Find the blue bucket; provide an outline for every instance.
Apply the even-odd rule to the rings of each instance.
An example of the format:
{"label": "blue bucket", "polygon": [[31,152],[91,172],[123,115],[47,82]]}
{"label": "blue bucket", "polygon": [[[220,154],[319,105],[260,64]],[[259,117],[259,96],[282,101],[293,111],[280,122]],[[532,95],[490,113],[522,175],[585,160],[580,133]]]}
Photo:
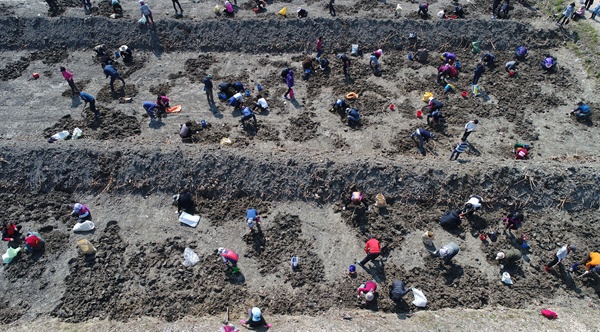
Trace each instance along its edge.
{"label": "blue bucket", "polygon": [[412,61],[413,59],[413,54],[411,53],[409,53],[407,57],[408,59],[408,60]]}
{"label": "blue bucket", "polygon": [[251,92],[248,88],[245,93],[246,98],[247,97],[250,97],[251,96]]}
{"label": "blue bucket", "polygon": [[259,92],[262,91],[263,88],[261,84],[257,84],[257,89]]}
{"label": "blue bucket", "polygon": [[200,122],[200,123],[202,127],[202,128],[206,128],[207,127],[207,123],[203,118]]}
{"label": "blue bucket", "polygon": [[461,63],[458,61],[456,61],[455,66],[456,69],[459,70],[461,69]]}
{"label": "blue bucket", "polygon": [[298,266],[298,257],[292,257],[291,260],[291,265],[292,269],[296,269]]}
{"label": "blue bucket", "polygon": [[120,53],[119,52],[115,52],[114,54],[115,58],[119,58],[120,57]]}

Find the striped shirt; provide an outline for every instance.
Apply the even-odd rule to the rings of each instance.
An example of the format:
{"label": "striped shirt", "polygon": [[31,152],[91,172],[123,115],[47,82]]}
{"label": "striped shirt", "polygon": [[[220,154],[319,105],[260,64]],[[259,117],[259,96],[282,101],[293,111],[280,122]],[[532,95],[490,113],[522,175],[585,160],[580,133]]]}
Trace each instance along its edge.
{"label": "striped shirt", "polygon": [[468,143],[466,142],[461,142],[459,143],[458,143],[455,149],[456,152],[462,153],[467,149],[468,145]]}

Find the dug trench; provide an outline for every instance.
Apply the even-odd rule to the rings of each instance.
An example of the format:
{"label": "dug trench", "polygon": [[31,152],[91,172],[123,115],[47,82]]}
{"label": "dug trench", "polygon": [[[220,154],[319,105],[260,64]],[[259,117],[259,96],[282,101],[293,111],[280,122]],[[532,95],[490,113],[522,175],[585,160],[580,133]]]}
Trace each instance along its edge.
{"label": "dug trench", "polygon": [[[599,293],[597,277],[574,279],[563,269],[557,269],[549,276],[542,268],[557,247],[567,242],[579,244],[581,255],[599,246],[600,229],[588,226],[598,221],[598,174],[591,168],[580,166],[567,169],[490,167],[468,174],[439,170],[422,172],[410,164],[362,162],[358,164],[329,161],[321,163],[306,159],[246,157],[242,153],[232,154],[219,149],[211,149],[200,159],[185,152],[188,146],[149,155],[145,149],[115,146],[111,151],[93,148],[76,145],[67,150],[59,148],[11,146],[3,150],[0,178],[3,218],[40,231],[48,243],[45,253],[39,261],[22,254],[1,273],[17,287],[11,292],[3,292],[0,301],[9,305],[2,313],[7,320],[17,320],[28,311],[54,316],[68,322],[82,322],[96,317],[127,321],[146,315],[173,321],[188,315],[220,314],[227,309],[242,313],[248,305],[257,305],[271,313],[316,315],[332,307],[353,308],[362,306],[356,301],[355,288],[363,281],[350,278],[342,271],[332,276],[325,273],[327,261],[314,244],[315,236],[305,232],[306,216],[274,212],[274,208],[292,201],[303,201],[333,210],[359,242],[366,241],[371,234],[381,240],[383,248],[381,261],[365,268],[379,286],[379,296],[367,308],[388,312],[408,312],[414,309],[407,303],[391,304],[387,292],[393,280],[400,279],[423,290],[427,295],[430,309],[461,307],[477,309],[492,306],[526,308],[570,295],[583,299],[597,300]],[[241,275],[233,276],[216,255],[216,248],[185,229],[163,236],[162,240],[147,241],[134,233],[124,232],[119,225],[127,220],[108,221],[90,237],[99,252],[92,258],[77,253],[63,254],[63,246],[74,246],[75,236],[69,231],[68,204],[82,193],[111,195],[115,203],[130,195],[140,196],[155,195],[166,201],[182,186],[191,189],[196,198],[199,214],[209,220],[208,229],[225,229],[238,222],[247,207],[255,206],[266,220],[260,232],[246,237],[244,253],[240,259]],[[409,268],[392,260],[395,250],[407,249],[407,238],[419,236],[422,229],[431,229],[438,234],[445,233],[438,225],[439,218],[446,209],[458,209],[472,192],[482,195],[485,201],[482,211],[464,221],[462,226],[451,234],[463,250],[459,255],[472,255],[474,249],[484,254],[478,265],[495,267],[494,253],[517,245],[511,236],[500,235],[496,242],[483,243],[476,249],[465,245],[482,231],[498,227],[500,219],[510,211],[525,210],[527,219],[519,233],[529,233],[531,249],[526,262],[512,271],[515,285],[508,287],[501,284],[499,278],[487,276],[477,265],[444,265],[421,248],[408,248],[422,257],[422,267]],[[341,210],[342,202],[350,191],[363,189],[369,199],[381,191],[386,197],[389,206]],[[53,306],[24,305],[32,291],[56,295]],[[247,265],[258,265],[258,273],[273,281],[260,287],[243,277]],[[184,247],[195,249],[202,262],[192,268],[181,264]],[[292,253],[300,259],[300,269],[292,272],[289,260]],[[66,264],[68,272],[58,281],[55,271]],[[153,169],[157,172],[141,174],[139,169]],[[33,160],[25,156],[34,153],[40,157]]]}

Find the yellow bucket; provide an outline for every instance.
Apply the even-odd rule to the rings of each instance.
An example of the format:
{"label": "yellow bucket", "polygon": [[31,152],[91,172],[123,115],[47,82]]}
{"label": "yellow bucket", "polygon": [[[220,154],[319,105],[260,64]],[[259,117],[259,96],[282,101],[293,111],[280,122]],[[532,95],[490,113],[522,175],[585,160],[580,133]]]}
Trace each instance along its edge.
{"label": "yellow bucket", "polygon": [[429,100],[429,98],[433,97],[433,93],[429,92],[425,92],[423,97],[422,100],[424,102],[428,102]]}

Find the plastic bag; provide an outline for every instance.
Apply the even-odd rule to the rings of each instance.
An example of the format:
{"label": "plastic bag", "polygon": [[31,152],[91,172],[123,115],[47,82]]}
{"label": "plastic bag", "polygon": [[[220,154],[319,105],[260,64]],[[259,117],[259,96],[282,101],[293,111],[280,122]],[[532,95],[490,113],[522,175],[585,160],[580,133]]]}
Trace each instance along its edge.
{"label": "plastic bag", "polygon": [[413,304],[418,307],[426,307],[427,303],[427,300],[423,292],[415,288],[412,288],[412,290],[414,297]]}
{"label": "plastic bag", "polygon": [[79,223],[79,222],[75,224],[72,230],[74,231],[72,232],[85,232],[93,230],[95,228],[95,224],[91,221],[90,220],[86,220],[85,222]]}
{"label": "plastic bag", "polygon": [[6,264],[9,264],[17,255],[21,250],[21,248],[20,247],[15,249],[10,247],[9,246],[6,253],[2,255],[3,262]]}
{"label": "plastic bag", "polygon": [[428,102],[430,97],[433,97],[433,93],[431,92],[425,92],[423,97],[422,100],[424,102]]}
{"label": "plastic bag", "polygon": [[356,56],[358,56],[359,49],[359,45],[357,44],[352,44],[351,47],[351,55]]}
{"label": "plastic bag", "polygon": [[512,285],[513,283],[513,282],[509,273],[508,272],[504,272],[502,275],[502,282],[508,285]]}
{"label": "plastic bag", "polygon": [[182,212],[179,218],[179,222],[180,222],[187,225],[191,227],[195,227],[198,225],[200,218],[200,216],[192,215],[185,212]]}
{"label": "plastic bag", "polygon": [[193,266],[198,263],[200,259],[198,255],[191,249],[187,246],[184,251],[184,258],[183,265],[187,267],[189,267]]}
{"label": "plastic bag", "polygon": [[214,9],[214,13],[217,14],[219,14],[222,8],[221,6],[217,4],[218,5],[215,5]]}
{"label": "plastic bag", "polygon": [[97,251],[95,247],[86,239],[82,239],[77,242],[77,244],[79,248],[84,254],[89,255],[95,254]]}
{"label": "plastic bag", "polygon": [[72,135],[71,140],[73,140],[77,139],[82,136],[82,130],[79,128],[75,128]]}

